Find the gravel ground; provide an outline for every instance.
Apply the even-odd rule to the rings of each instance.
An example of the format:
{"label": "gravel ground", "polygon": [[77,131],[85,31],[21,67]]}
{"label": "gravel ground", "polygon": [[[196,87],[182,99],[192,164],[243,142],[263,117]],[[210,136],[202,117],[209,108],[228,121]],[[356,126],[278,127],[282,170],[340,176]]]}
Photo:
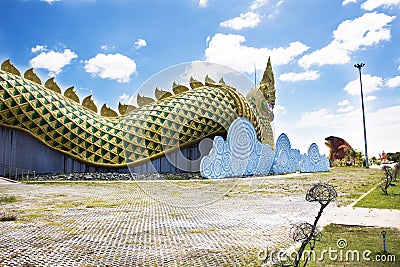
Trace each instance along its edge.
{"label": "gravel ground", "polygon": [[[246,266],[259,264],[257,257],[258,251],[275,247],[285,247],[293,244],[290,235],[290,228],[293,223],[304,220],[312,222],[319,208],[318,204],[308,203],[304,197],[311,181],[298,179],[289,194],[281,194],[279,188],[286,185],[288,176],[277,177],[193,181],[155,181],[87,182],[65,182],[34,184],[0,184],[0,195],[12,195],[17,197],[17,202],[1,203],[1,209],[17,216],[17,221],[0,222],[0,266]],[[250,190],[262,183],[264,188],[271,187],[269,191]]]}

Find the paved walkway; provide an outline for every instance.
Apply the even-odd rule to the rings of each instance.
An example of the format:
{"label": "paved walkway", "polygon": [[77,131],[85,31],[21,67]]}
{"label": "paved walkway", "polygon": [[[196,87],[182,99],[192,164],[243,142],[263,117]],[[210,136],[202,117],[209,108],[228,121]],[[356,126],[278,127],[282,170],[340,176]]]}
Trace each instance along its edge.
{"label": "paved walkway", "polygon": [[[306,202],[304,192],[313,181],[287,180],[282,176],[277,179],[240,179],[237,185],[234,180],[188,182],[184,181],[144,182],[140,183],[130,182],[100,183],[102,182],[43,184],[20,184],[5,183],[0,186],[0,192],[7,195],[15,195],[18,201],[14,203],[4,203],[3,207],[17,216],[17,222],[0,222],[0,266],[178,266],[247,266],[257,258],[257,252],[268,247],[286,247],[293,244],[290,234],[291,225],[299,221],[312,221],[319,208],[319,204]],[[400,210],[382,210],[345,207],[336,207],[332,203],[321,217],[320,226],[331,223],[399,228]],[[245,193],[243,189],[256,188],[259,183],[265,183],[263,190],[257,190],[252,193]],[[290,183],[291,188],[296,190],[283,194],[281,188],[286,186],[285,182]],[[187,199],[203,200],[205,205],[196,206],[187,204],[193,204]],[[230,188],[235,183],[235,189],[226,195],[220,193]],[[182,203],[181,207],[165,204],[168,200],[174,203]]]}
{"label": "paved walkway", "polygon": [[[134,182],[99,183],[19,184],[0,185],[0,192],[7,195],[15,195],[18,202],[1,204],[3,207],[17,216],[17,221],[0,222],[0,266],[141,266],[247,266],[258,259],[257,252],[268,247],[287,247],[293,243],[290,234],[291,223],[307,220],[315,214],[318,207],[305,201],[303,189],[292,195],[273,193],[243,193],[241,189],[249,185],[238,183],[236,192],[217,198],[216,194],[208,194],[208,199],[196,195],[201,187],[204,193],[209,181],[196,182],[174,181],[140,183],[141,188]],[[157,201],[153,197],[160,197],[161,201],[172,200],[176,203],[188,204],[187,199],[203,199],[206,205],[202,206],[181,207],[173,206]],[[228,180],[209,182],[213,193],[217,189],[225,190]],[[152,197],[142,190],[157,190]],[[167,189],[166,184],[176,185],[176,190]],[[283,179],[277,180],[270,179],[271,183],[281,183]],[[224,183],[219,187],[214,187],[219,182]],[[186,190],[180,192],[180,187]]]}
{"label": "paved walkway", "polygon": [[363,194],[359,199],[358,199],[348,206],[342,207],[328,206],[327,209],[328,212],[324,212],[323,216],[320,221],[320,225],[323,226],[333,223],[337,224],[352,225],[395,228],[400,229],[400,210],[396,209],[387,209],[365,208],[355,208],[354,205],[374,190],[378,185]]}
{"label": "paved walkway", "polygon": [[321,217],[319,225],[324,226],[333,223],[337,224],[366,226],[381,227],[395,228],[400,229],[400,210],[384,209],[360,208],[354,208],[350,206],[345,207],[328,207]]}
{"label": "paved walkway", "polygon": [[16,184],[19,183],[14,181],[0,176],[0,185],[11,184]]}

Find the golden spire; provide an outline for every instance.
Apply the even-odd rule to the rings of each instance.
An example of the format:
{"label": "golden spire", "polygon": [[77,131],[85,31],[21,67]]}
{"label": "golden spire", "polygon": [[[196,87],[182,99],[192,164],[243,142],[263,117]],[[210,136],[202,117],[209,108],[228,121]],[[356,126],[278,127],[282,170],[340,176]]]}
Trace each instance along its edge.
{"label": "golden spire", "polygon": [[207,75],[205,77],[205,84],[206,86],[211,85],[217,83]]}
{"label": "golden spire", "polygon": [[60,94],[61,94],[61,90],[60,88],[54,80],[54,77],[53,77],[49,79],[45,82],[45,87],[51,90]]}
{"label": "golden spire", "polygon": [[96,105],[93,100],[92,98],[91,100],[92,95],[90,95],[86,97],[82,102],[82,106],[83,106],[91,110],[96,113],[97,113],[98,109]]}
{"label": "golden spire", "polygon": [[184,92],[189,90],[186,86],[178,84],[174,82],[173,81],[172,89],[175,95],[177,95]]}
{"label": "golden spire", "polygon": [[139,95],[141,94],[138,94],[137,99],[137,104],[141,107],[152,103],[156,101],[155,100],[149,97],[141,96]]}
{"label": "golden spire", "polygon": [[157,88],[159,87],[156,87],[155,92],[155,96],[157,100],[161,100],[166,98],[172,96],[172,94],[170,92],[159,89]]}
{"label": "golden spire", "polygon": [[74,89],[73,85],[72,87],[70,87],[64,92],[64,96],[78,103],[80,103],[80,100]]}
{"label": "golden spire", "polygon": [[31,68],[27,70],[24,74],[24,78],[25,78],[34,82],[41,85],[42,83],[40,79],[33,70],[33,68]]}
{"label": "golden spire", "polygon": [[201,82],[195,79],[191,76],[190,79],[190,87],[193,89],[200,87],[204,86],[203,85]]}
{"label": "golden spire", "polygon": [[263,76],[258,87],[261,91],[268,102],[275,102],[275,89],[274,84],[275,84],[274,80],[274,76],[271,63],[270,57],[269,56],[267,66],[263,74]]}
{"label": "golden spire", "polygon": [[12,64],[11,65],[10,59],[8,59],[4,61],[1,65],[1,70],[11,73],[15,75],[21,76],[21,75],[18,69]]}
{"label": "golden spire", "polygon": [[108,107],[106,106],[108,105],[104,104],[103,105],[101,109],[101,116],[108,117],[118,117],[118,115],[115,111]]}
{"label": "golden spire", "polygon": [[119,113],[122,115],[127,115],[125,114],[129,113],[137,108],[136,106],[131,105],[123,104],[119,102],[118,109]]}

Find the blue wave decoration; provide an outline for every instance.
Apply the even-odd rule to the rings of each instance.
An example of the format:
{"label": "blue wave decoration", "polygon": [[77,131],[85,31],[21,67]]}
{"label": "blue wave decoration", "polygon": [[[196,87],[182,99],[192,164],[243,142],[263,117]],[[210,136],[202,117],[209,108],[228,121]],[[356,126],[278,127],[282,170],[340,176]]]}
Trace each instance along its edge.
{"label": "blue wave decoration", "polygon": [[297,171],[306,172],[318,172],[329,171],[329,159],[324,155],[320,155],[318,146],[314,143],[309,147],[307,154],[301,155],[299,149],[292,149],[289,138],[283,133],[277,138],[274,152],[269,144],[263,144],[258,140],[256,131],[252,123],[247,118],[237,118],[231,125],[228,131],[226,142],[221,136],[216,136],[213,141],[213,147],[208,155],[201,160],[200,169],[201,175],[206,178],[220,178],[247,175],[264,174],[266,175],[271,173],[276,174],[289,173],[293,173]]}
{"label": "blue wave decoration", "polygon": [[301,172],[323,172],[328,171],[330,170],[330,166],[328,158],[324,155],[320,155],[318,146],[314,143],[312,144],[311,144],[308,150],[308,153],[301,156],[301,160],[299,163],[299,168]]}
{"label": "blue wave decoration", "polygon": [[263,144],[258,140],[256,131],[252,123],[245,118],[237,118],[231,125],[228,131],[226,142],[221,136],[216,136],[213,141],[213,147],[208,156],[203,157],[201,161],[200,168],[201,175],[206,178],[218,178],[240,176],[244,175],[265,174],[269,174],[273,160],[273,151],[270,145],[266,144]]}
{"label": "blue wave decoration", "polygon": [[285,173],[292,173],[298,170],[298,164],[300,160],[300,151],[296,149],[292,149],[291,146],[290,141],[286,134],[282,133],[278,138],[276,142],[273,165],[272,167],[272,171],[274,174]]}

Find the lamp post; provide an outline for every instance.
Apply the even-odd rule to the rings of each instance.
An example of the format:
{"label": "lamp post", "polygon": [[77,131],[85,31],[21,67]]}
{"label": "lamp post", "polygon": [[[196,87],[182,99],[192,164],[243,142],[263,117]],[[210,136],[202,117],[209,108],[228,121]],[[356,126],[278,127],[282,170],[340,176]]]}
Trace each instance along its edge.
{"label": "lamp post", "polygon": [[361,71],[362,67],[366,66],[365,65],[364,63],[358,63],[353,66],[359,70],[359,74],[361,93],[362,112],[363,118],[363,124],[364,134],[365,152],[366,164],[366,168],[369,168],[368,156],[367,147],[366,128],[365,120],[364,101],[362,84]]}

